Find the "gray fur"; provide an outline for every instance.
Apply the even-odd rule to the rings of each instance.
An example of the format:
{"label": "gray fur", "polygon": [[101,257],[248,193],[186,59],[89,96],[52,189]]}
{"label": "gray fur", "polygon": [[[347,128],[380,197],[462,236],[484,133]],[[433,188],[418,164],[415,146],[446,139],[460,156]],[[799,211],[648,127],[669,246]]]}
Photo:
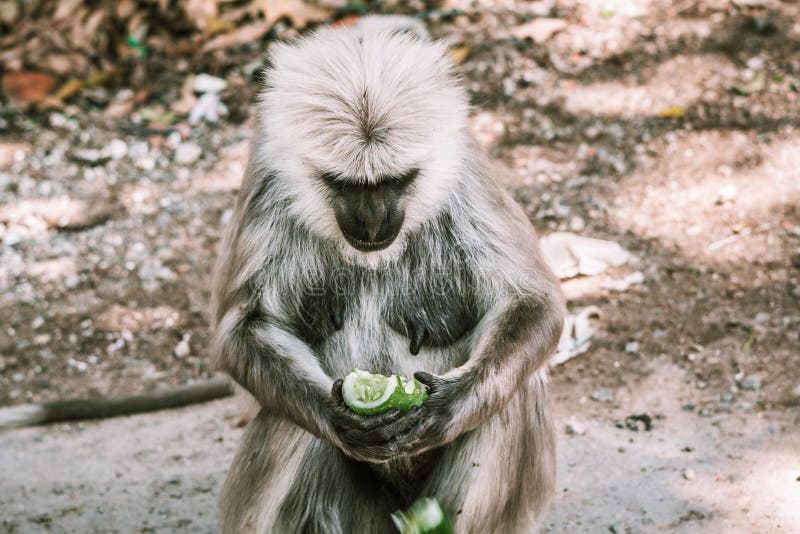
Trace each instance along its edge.
{"label": "gray fur", "polygon": [[[491,178],[491,170],[466,132],[466,97],[451,73],[443,47],[405,32],[325,29],[294,46],[282,45],[272,54],[249,166],[220,255],[214,287],[215,350],[221,366],[259,401],[263,410],[250,426],[227,480],[221,502],[223,532],[387,532],[389,511],[407,505],[419,494],[437,497],[454,520],[457,532],[530,532],[541,520],[554,484],[554,439],[549,415],[543,366],[554,350],[561,331],[564,307],[556,279],[542,260],[534,231],[521,210]],[[319,175],[327,172],[356,187],[380,182],[418,168],[420,173],[401,201],[406,214],[399,236],[386,249],[358,252],[342,237],[330,205],[332,192]],[[427,403],[405,415],[357,416],[340,406],[335,381],[356,368],[389,374],[415,374],[432,389]]]}

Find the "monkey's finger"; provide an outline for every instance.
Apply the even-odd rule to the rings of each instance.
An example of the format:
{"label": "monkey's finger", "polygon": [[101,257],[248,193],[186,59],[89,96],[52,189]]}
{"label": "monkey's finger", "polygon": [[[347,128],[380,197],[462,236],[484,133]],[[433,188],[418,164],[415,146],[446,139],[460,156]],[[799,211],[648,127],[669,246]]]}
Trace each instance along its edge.
{"label": "monkey's finger", "polygon": [[415,379],[427,386],[431,392],[435,391],[438,387],[443,381],[442,379],[437,376],[431,374],[423,371],[419,371],[414,374]]}
{"label": "monkey's finger", "polygon": [[425,442],[429,440],[430,434],[434,426],[434,421],[430,419],[421,418],[418,422],[404,433],[398,435],[394,441],[399,454],[412,454],[420,452],[420,448]]}
{"label": "monkey's finger", "polygon": [[340,403],[343,402],[342,388],[343,384],[343,379],[337,379],[333,384],[331,393],[334,399],[335,400]]}
{"label": "monkey's finger", "polygon": [[375,428],[391,423],[399,418],[403,414],[397,409],[392,409],[382,414],[370,416],[366,416],[353,412],[346,408],[342,408],[334,414],[334,423],[337,427],[365,431],[369,431]]}
{"label": "monkey's finger", "polygon": [[401,417],[384,425],[374,428],[366,437],[370,442],[377,443],[390,443],[396,441],[397,436],[401,435],[418,423],[421,417],[421,412],[419,408],[415,407]]}

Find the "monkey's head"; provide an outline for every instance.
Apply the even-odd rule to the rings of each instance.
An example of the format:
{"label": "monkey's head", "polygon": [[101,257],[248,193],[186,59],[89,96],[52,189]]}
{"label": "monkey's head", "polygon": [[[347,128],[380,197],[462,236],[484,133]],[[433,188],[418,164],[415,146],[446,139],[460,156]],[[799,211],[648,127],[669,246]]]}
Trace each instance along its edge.
{"label": "monkey's head", "polygon": [[321,237],[336,241],[345,255],[374,263],[401,250],[405,236],[446,204],[462,173],[466,131],[467,98],[452,73],[445,47],[407,32],[387,31],[373,32],[350,29],[323,30],[293,45],[277,44],[271,52],[265,74],[260,120],[262,131],[254,153],[262,167],[278,174],[277,184],[286,195],[288,210]]}

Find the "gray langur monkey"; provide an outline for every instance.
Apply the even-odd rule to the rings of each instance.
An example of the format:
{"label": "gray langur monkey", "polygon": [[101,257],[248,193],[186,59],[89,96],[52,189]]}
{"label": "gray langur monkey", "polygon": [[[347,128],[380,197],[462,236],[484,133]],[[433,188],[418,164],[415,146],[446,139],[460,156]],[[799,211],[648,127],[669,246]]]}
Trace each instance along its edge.
{"label": "gray langur monkey", "polygon": [[[492,178],[490,167],[467,132],[467,97],[454,76],[444,46],[407,32],[328,28],[292,44],[278,44],[270,52],[248,168],[220,253],[214,284],[215,353],[222,368],[255,397],[262,409],[249,425],[221,494],[221,531],[228,533],[386,533],[394,531],[389,514],[423,495],[437,498],[453,521],[456,533],[532,532],[540,523],[554,488],[555,445],[546,389],[545,365],[558,343],[565,311],[558,282],[542,259],[534,230],[520,208]],[[411,411],[361,417],[342,406],[340,378],[357,368],[384,374],[413,375],[430,388],[428,401]]]}

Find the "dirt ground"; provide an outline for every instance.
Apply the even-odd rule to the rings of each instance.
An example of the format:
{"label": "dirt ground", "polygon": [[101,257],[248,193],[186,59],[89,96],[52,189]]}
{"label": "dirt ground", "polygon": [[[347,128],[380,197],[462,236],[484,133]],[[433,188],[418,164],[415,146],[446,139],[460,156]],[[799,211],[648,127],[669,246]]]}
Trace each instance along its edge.
{"label": "dirt ground", "polygon": [[[429,30],[469,55],[458,67],[473,100],[472,127],[481,145],[513,172],[507,184],[542,235],[562,231],[616,241],[636,256],[632,262],[599,275],[563,281],[571,311],[596,305],[600,312],[590,350],[551,370],[560,440],[558,493],[547,532],[790,532],[800,530],[800,99],[800,3],[787,1],[619,2],[464,2],[465,15],[427,17]],[[150,99],[128,117],[109,119],[106,109],[136,88],[99,88],[58,110],[31,113],[0,107],[0,146],[20,143],[0,167],[0,406],[75,396],[121,395],[209,377],[207,308],[208,276],[222,225],[229,215],[246,156],[259,46],[239,49],[213,70],[207,58],[187,59],[173,66],[154,56]],[[0,529],[14,532],[133,531],[214,531],[215,500],[241,431],[234,399],[174,411],[98,422],[19,430],[0,436]],[[184,80],[197,67],[229,81],[223,98],[231,113],[219,123],[155,128],[146,118],[173,103]],[[623,291],[608,290],[605,283],[641,271],[644,281]],[[628,429],[624,419],[641,413],[650,417],[652,429]]]}

